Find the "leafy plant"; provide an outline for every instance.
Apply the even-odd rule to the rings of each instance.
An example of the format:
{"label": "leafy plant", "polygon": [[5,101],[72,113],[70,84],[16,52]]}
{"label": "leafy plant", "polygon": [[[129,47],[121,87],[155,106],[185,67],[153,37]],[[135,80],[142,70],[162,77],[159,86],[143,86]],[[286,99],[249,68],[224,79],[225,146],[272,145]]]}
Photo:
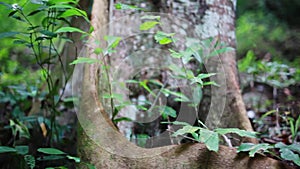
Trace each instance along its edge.
{"label": "leafy plant", "polygon": [[[11,147],[4,146],[0,146],[0,153],[15,153],[19,155],[23,156],[23,157],[29,168],[33,169],[36,165],[36,161],[48,161],[48,160],[52,161],[60,159],[67,159],[73,161],[77,163],[81,163],[88,166],[90,168],[94,168],[94,166],[92,165],[81,161],[80,158],[73,156],[69,155],[66,153],[58,149],[54,148],[39,148],[37,151],[44,154],[42,157],[35,158],[35,157],[29,154],[29,147],[27,146],[16,146],[15,148]],[[64,166],[59,166],[59,168],[67,168]],[[49,169],[53,167],[48,167]]]}
{"label": "leafy plant", "polygon": [[285,64],[281,64],[281,63],[275,61],[273,62],[268,62],[260,60],[256,60],[255,54],[251,50],[246,54],[245,58],[241,59],[238,63],[239,70],[243,72],[247,73],[253,76],[253,81],[264,83],[277,88],[283,88],[297,83],[296,79],[299,75],[297,68],[293,68]]}
{"label": "leafy plant", "polygon": [[284,143],[278,142],[280,143],[275,144],[275,148],[279,148],[280,156],[282,158],[285,160],[292,161],[297,165],[300,166],[300,156],[299,158],[300,152],[300,145],[296,143],[289,145],[285,145]]}
{"label": "leafy plant", "polygon": [[[48,92],[45,102],[47,102],[45,109],[51,111],[51,128],[54,129],[55,123],[54,119],[59,113],[57,108],[66,86],[61,87],[63,92],[59,95],[58,80],[55,80],[51,74],[52,68],[55,64],[60,64],[65,80],[62,84],[66,84],[70,76],[67,73],[66,67],[62,61],[62,57],[59,50],[59,46],[64,45],[67,41],[71,42],[73,41],[66,36],[66,33],[75,32],[86,34],[85,32],[75,27],[65,26],[70,24],[71,18],[79,16],[84,18],[88,21],[86,12],[76,8],[77,1],[73,0],[51,0],[49,1],[38,0],[32,1],[21,6],[18,4],[9,4],[2,2],[0,3],[8,7],[11,12],[7,15],[27,25],[27,30],[20,32],[6,32],[0,34],[0,38],[5,38],[10,37],[14,39],[14,43],[24,45],[30,48],[36,60],[37,65],[40,67],[43,78],[47,84]],[[39,7],[25,14],[25,9],[29,4],[37,5]],[[36,15],[42,16],[38,25],[35,25],[31,18]]]}
{"label": "leafy plant", "polygon": [[[212,130],[208,129],[199,119],[198,124],[205,127],[193,126],[184,122],[180,122],[176,121],[170,123],[174,125],[179,125],[183,126],[182,128],[176,131],[171,135],[175,137],[180,136],[182,136],[191,140],[193,140],[197,142],[204,143],[209,150],[217,152],[219,148],[219,144],[220,140],[219,139],[220,136],[225,136],[225,134],[232,133],[236,134],[243,137],[247,137],[256,138],[256,132],[254,132],[242,130],[235,128],[219,128]],[[193,138],[186,136],[186,134],[190,134],[194,137]]]}
{"label": "leafy plant", "polygon": [[287,145],[281,142],[279,142],[274,145],[271,145],[267,143],[254,144],[252,143],[242,143],[237,149],[238,152],[249,152],[249,156],[253,158],[256,153],[268,153],[272,155],[277,155],[272,151],[270,150],[274,149],[279,149],[280,154],[280,158],[281,158],[284,160],[291,161],[295,163],[296,165],[300,166],[300,156],[299,158],[300,150],[300,146],[296,143],[289,145]]}
{"label": "leafy plant", "polygon": [[288,117],[288,121],[290,125],[290,129],[292,136],[292,140],[294,143],[298,135],[298,131],[300,126],[300,116],[298,116],[298,119],[297,117],[296,122],[294,118]]}
{"label": "leafy plant", "polygon": [[[67,99],[62,98],[66,88],[66,85],[70,77],[67,71],[67,68],[63,61],[61,53],[64,45],[73,42],[67,35],[74,32],[83,34],[83,37],[89,34],[77,28],[70,26],[71,19],[75,17],[82,17],[89,23],[86,12],[77,8],[79,2],[75,0],[51,0],[47,1],[41,0],[34,0],[24,2],[9,4],[1,1],[0,4],[8,8],[8,16],[20,25],[26,25],[20,31],[14,30],[7,32],[0,33],[0,39],[9,38],[13,40],[14,45],[19,45],[27,47],[31,50],[30,56],[34,56],[35,62],[39,69],[34,75],[30,70],[25,70],[23,74],[19,73],[18,62],[10,61],[11,66],[0,70],[1,88],[4,92],[0,92],[1,97],[0,104],[8,105],[5,109],[10,122],[6,128],[11,129],[14,137],[13,145],[16,145],[17,136],[29,139],[32,137],[30,134],[32,130],[37,130],[42,132],[42,139],[47,138],[48,141],[42,144],[50,146],[55,142],[60,142],[62,137],[68,126],[59,126],[55,118],[62,114],[61,106],[66,107],[68,103]],[[35,156],[25,153],[24,159],[30,168],[35,168]],[[63,79],[55,79],[54,69],[59,67],[64,77]],[[12,74],[21,74],[22,76],[18,77],[16,81],[10,81],[11,77],[17,77]],[[21,154],[17,146],[11,150],[15,149],[18,154]],[[25,81],[25,83],[20,84],[19,78],[24,78],[21,82]],[[31,77],[36,79],[31,83]],[[70,159],[78,160],[70,156]],[[2,80],[7,83],[2,84]],[[59,85],[61,82],[62,86]],[[5,153],[5,151],[0,152]]]}

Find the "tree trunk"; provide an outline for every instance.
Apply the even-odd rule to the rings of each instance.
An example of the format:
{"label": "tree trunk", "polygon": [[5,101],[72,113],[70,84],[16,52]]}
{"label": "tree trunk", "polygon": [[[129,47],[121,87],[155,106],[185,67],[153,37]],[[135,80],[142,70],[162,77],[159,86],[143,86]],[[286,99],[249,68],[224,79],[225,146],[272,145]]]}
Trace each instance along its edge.
{"label": "tree trunk", "polygon": [[[251,124],[246,114],[246,111],[244,103],[242,99],[239,83],[237,72],[236,55],[236,50],[219,55],[221,56],[212,59],[217,63],[219,58],[221,62],[220,68],[223,69],[225,76],[225,85],[220,87],[226,86],[226,91],[225,96],[216,93],[220,98],[225,97],[225,110],[222,112],[209,113],[206,120],[206,124],[212,128],[221,127],[225,128],[234,127],[250,131],[253,131]],[[234,49],[236,49],[235,22],[235,14],[236,0],[208,0],[206,1],[202,1],[202,6],[205,7],[201,10],[204,15],[198,23],[202,23],[196,26],[202,39],[213,37],[218,37],[220,41],[225,43]],[[207,66],[210,72],[218,72],[219,67]],[[247,139],[247,141],[256,143],[257,141],[254,139]]]}
{"label": "tree trunk", "polygon": [[[250,158],[245,154],[237,154],[235,148],[221,146],[217,154],[206,149],[204,144],[193,144],[171,145],[162,147],[147,149],[139,147],[130,142],[123,136],[118,131],[111,121],[103,106],[99,101],[98,84],[98,69],[99,65],[94,64],[83,67],[79,65],[74,74],[83,75],[83,79],[78,79],[83,83],[80,93],[80,108],[77,115],[80,122],[79,130],[78,151],[81,157],[82,161],[87,161],[99,168],[145,168],[159,168],[163,169],[167,168],[178,169],[208,168],[212,169],[227,168],[250,168],[256,169],[263,168],[290,168],[279,162],[269,158],[258,155],[254,158]],[[236,72],[235,52],[230,52],[220,57],[223,64],[227,82],[226,109],[222,116],[221,127],[238,127],[243,129],[252,130],[251,126],[247,118],[241,96],[237,79]],[[232,46],[235,47],[234,22],[234,13],[235,1],[225,0],[217,0],[213,1],[207,1],[208,8],[206,12],[207,16],[202,17],[213,24],[208,29],[217,29],[211,33],[205,34],[206,29],[204,22],[202,32],[207,36],[219,36],[222,41],[227,42]],[[107,0],[95,0],[92,12],[92,23],[96,31],[98,37],[102,37],[105,33],[107,29],[103,26],[107,24],[108,10]],[[91,40],[88,51],[90,58],[97,58],[93,51],[97,47]],[[219,120],[219,115],[211,118],[208,114],[208,118]],[[212,126],[220,126],[218,122],[209,124]],[[81,168],[87,167],[82,164]],[[100,33],[96,30],[101,30]]]}

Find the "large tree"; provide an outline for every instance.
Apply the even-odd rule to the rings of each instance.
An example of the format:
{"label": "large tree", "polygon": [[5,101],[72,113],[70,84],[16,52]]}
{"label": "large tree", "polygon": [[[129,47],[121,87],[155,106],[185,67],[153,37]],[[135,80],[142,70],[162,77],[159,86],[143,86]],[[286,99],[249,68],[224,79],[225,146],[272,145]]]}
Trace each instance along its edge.
{"label": "large tree", "polygon": [[[245,154],[237,154],[235,149],[223,146],[221,146],[218,153],[211,152],[205,148],[204,144],[192,144],[172,145],[155,148],[147,149],[139,147],[133,144],[120,134],[117,129],[113,124],[99,99],[98,86],[99,65],[98,64],[87,65],[76,73],[83,75],[81,91],[80,107],[78,115],[81,125],[85,127],[79,129],[78,151],[84,161],[88,161],[93,164],[98,168],[189,168],[279,168],[283,168],[282,164],[274,160],[261,156],[251,159]],[[238,83],[235,56],[235,52],[232,51],[220,56],[225,74],[226,86],[226,95],[221,97],[226,97],[225,111],[222,115],[221,122],[218,115],[214,114],[207,117],[209,126],[236,127],[247,130],[253,130],[247,118]],[[235,47],[235,35],[234,31],[235,11],[236,0],[211,0],[209,1],[200,1],[203,15],[201,18],[201,24],[199,28],[203,38],[218,36],[222,42],[227,42],[231,47]],[[105,25],[108,23],[108,2],[105,0],[95,0],[93,6],[91,22],[95,30],[93,36],[96,37],[102,37],[107,33]],[[92,39],[87,48],[89,58],[98,58],[94,51],[98,47]],[[256,140],[249,140],[254,142]]]}

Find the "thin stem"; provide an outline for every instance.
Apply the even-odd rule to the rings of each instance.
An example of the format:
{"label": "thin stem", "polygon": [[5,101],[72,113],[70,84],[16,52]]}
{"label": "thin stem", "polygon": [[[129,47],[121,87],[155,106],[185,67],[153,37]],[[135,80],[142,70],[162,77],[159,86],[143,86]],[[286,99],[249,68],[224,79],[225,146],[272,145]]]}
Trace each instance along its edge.
{"label": "thin stem", "polygon": [[231,141],[227,136],[223,134],[222,137],[223,137],[225,142],[226,142],[229,147],[233,147]]}
{"label": "thin stem", "polygon": [[[183,135],[179,135],[182,136],[182,137],[196,142],[200,142],[195,139],[191,137]],[[167,130],[168,132],[172,132],[175,133],[175,132],[168,129]]]}
{"label": "thin stem", "polygon": [[151,106],[148,110],[148,112],[151,112],[155,105],[158,100],[159,97],[162,92],[162,89],[164,89],[167,83],[167,80],[166,83],[165,81],[163,85],[156,96],[154,101]]}
{"label": "thin stem", "polygon": [[112,83],[110,79],[108,69],[108,65],[106,61],[105,57],[103,57],[104,68],[106,76],[107,76],[108,82],[109,93],[111,97],[110,98],[110,102],[112,111],[112,115],[114,111],[114,103],[113,99],[112,95],[113,97],[112,88]]}

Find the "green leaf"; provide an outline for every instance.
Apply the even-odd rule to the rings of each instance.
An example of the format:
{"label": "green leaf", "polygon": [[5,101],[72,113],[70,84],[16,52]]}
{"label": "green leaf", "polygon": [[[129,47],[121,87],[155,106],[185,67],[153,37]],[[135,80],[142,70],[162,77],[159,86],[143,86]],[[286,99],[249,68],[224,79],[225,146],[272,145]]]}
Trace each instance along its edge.
{"label": "green leaf", "polygon": [[94,51],[95,54],[97,55],[102,54],[100,53],[104,50],[101,48],[96,48]]}
{"label": "green leaf", "polygon": [[147,19],[154,20],[158,20],[159,21],[160,20],[160,16],[148,15],[144,15],[146,16],[142,16],[141,19]]}
{"label": "green leaf", "polygon": [[193,100],[192,101],[194,105],[198,105],[202,99],[203,95],[203,93],[201,87],[197,86],[193,88],[193,91],[192,96]]}
{"label": "green leaf", "polygon": [[39,157],[38,159],[37,157],[37,160],[42,161],[53,161],[63,159],[67,158],[66,157],[65,155],[49,155],[47,156],[43,156],[43,158]]}
{"label": "green leaf", "polygon": [[172,38],[175,34],[176,33],[167,33],[159,31],[155,34],[154,38],[156,41],[157,42],[162,45],[171,43],[172,41],[173,43]]}
{"label": "green leaf", "polygon": [[191,133],[191,134],[196,141],[200,142],[199,134],[195,133]]}
{"label": "green leaf", "polygon": [[142,80],[144,81],[140,81],[139,84],[141,86],[151,94],[151,95],[155,96],[157,95],[153,92],[152,91],[148,86],[148,84],[147,86],[148,80]]}
{"label": "green leaf", "polygon": [[281,142],[279,142],[275,144],[275,148],[281,148],[279,149],[287,148],[293,151],[295,151],[299,153],[300,153],[300,145],[296,143],[289,145],[287,145]]}
{"label": "green leaf", "polygon": [[209,54],[209,56],[208,57],[220,55],[220,54],[225,53],[231,51],[233,51],[235,49],[230,47],[224,47],[226,48],[217,49],[213,50],[213,52]]}
{"label": "green leaf", "polygon": [[27,126],[18,120],[13,121],[13,120],[10,119],[10,125],[12,128],[13,135],[15,135],[16,136],[19,131],[20,137],[29,138],[30,138],[30,134],[28,129]]}
{"label": "green leaf", "polygon": [[204,143],[208,149],[208,150],[217,152],[219,148],[219,140],[218,133],[211,131],[207,129],[201,129],[199,135],[200,133],[199,141],[200,139],[200,142]]}
{"label": "green leaf", "polygon": [[121,37],[111,36],[105,36],[104,39],[105,40],[108,42],[108,49],[112,49],[116,48],[121,40]]}
{"label": "green leaf", "polygon": [[172,43],[172,39],[167,37],[164,37],[158,40],[159,44],[163,45],[167,44]]}
{"label": "green leaf", "polygon": [[168,50],[171,52],[171,56],[174,58],[181,58],[183,55],[182,54],[175,51],[171,49]]}
{"label": "green leaf", "polygon": [[144,9],[137,7],[133,5],[129,5],[120,3],[116,3],[115,6],[116,9],[119,10],[123,9],[124,10],[132,9],[137,10],[144,10]]}
{"label": "green leaf", "polygon": [[178,92],[174,92],[169,90],[165,88],[164,88],[160,91],[166,95],[170,95],[170,94],[175,96],[178,98],[175,98],[175,101],[187,102],[191,100],[190,99],[186,97],[183,93]]}
{"label": "green leaf", "polygon": [[94,165],[90,164],[85,164],[87,165],[89,169],[96,169],[96,167]]}
{"label": "green leaf", "polygon": [[35,165],[35,160],[34,156],[30,155],[26,155],[25,154],[24,159],[29,167],[31,168],[29,169],[34,169]]}
{"label": "green leaf", "polygon": [[176,118],[177,115],[175,110],[171,107],[167,106],[165,106],[164,109],[161,110],[161,114],[165,115],[166,116],[170,116],[174,118]]}
{"label": "green leaf", "polygon": [[9,17],[13,16],[13,15],[19,11],[15,10],[11,12],[10,12],[8,16]]}
{"label": "green leaf", "polygon": [[149,82],[159,86],[162,87],[165,85],[158,80],[156,80],[150,79]]}
{"label": "green leaf", "polygon": [[237,151],[238,153],[241,152],[245,152],[250,151],[255,144],[251,143],[242,143],[239,147],[238,145]]}
{"label": "green leaf", "polygon": [[18,34],[20,34],[20,32],[3,32],[5,33],[0,33],[0,39],[8,37],[13,37]]}
{"label": "green leaf", "polygon": [[72,32],[76,32],[84,34],[86,34],[86,32],[85,32],[80,29],[73,27],[62,27],[58,29],[58,31],[57,29],[55,33],[61,33]]}
{"label": "green leaf", "polygon": [[126,80],[126,83],[135,83],[136,84],[140,82],[136,80],[135,80]]}
{"label": "green leaf", "polygon": [[90,28],[88,32],[88,33],[92,33],[94,31],[94,27],[92,26],[90,26]]}
{"label": "green leaf", "polygon": [[65,11],[57,17],[64,18],[76,16],[80,16],[86,18],[88,17],[86,12],[82,10],[75,8],[71,9],[69,9]]}
{"label": "green leaf", "polygon": [[62,155],[66,154],[66,153],[62,151],[55,148],[40,148],[36,151],[43,153],[53,155]]}
{"label": "green leaf", "polygon": [[300,144],[298,143],[294,143],[290,145],[289,144],[288,148],[294,151],[295,151],[300,154]]}
{"label": "green leaf", "polygon": [[148,30],[152,28],[158,24],[160,24],[160,22],[154,21],[148,21],[146,22],[145,22],[141,24],[139,29],[142,30]]}
{"label": "green leaf", "polygon": [[184,135],[190,133],[194,133],[202,128],[193,126],[189,125],[185,125],[187,126],[182,126],[184,127],[180,129],[173,133],[172,136],[176,137],[176,136],[180,135]]}
{"label": "green leaf", "polygon": [[0,146],[0,153],[7,153],[12,152],[16,152],[18,151],[14,148],[5,146]]}
{"label": "green leaf", "polygon": [[190,48],[188,48],[185,50],[180,52],[183,57],[182,56],[182,60],[185,65],[187,63],[192,59],[194,58],[192,57],[195,52]]}
{"label": "green leaf", "polygon": [[251,50],[249,50],[246,55],[247,56],[238,62],[238,67],[240,71],[245,72],[246,72],[247,69],[252,66],[252,65],[255,60],[255,56],[253,51]]}
{"label": "green leaf", "polygon": [[[69,4],[70,3],[77,4],[77,0],[49,0],[47,1],[51,4]],[[46,0],[41,0],[44,1]]]}
{"label": "green leaf", "polygon": [[77,59],[70,63],[70,65],[83,63],[92,64],[97,63],[100,61],[98,59],[83,57],[78,57]]}
{"label": "green leaf", "polygon": [[254,157],[255,154],[261,151],[264,152],[265,152],[269,149],[274,147],[269,145],[270,144],[264,143],[259,144],[247,143],[243,143],[238,147],[237,151],[238,153],[241,152],[245,152],[249,151],[249,155],[250,157]]}
{"label": "green leaf", "polygon": [[57,34],[47,30],[42,30],[39,32],[47,36],[52,37],[57,37]]}
{"label": "green leaf", "polygon": [[203,74],[199,74],[197,77],[201,79],[209,78],[210,77],[216,75],[216,73],[207,73]]}
{"label": "green leaf", "polygon": [[211,85],[219,87],[221,86],[216,83],[217,82],[212,81],[208,81],[210,82],[205,82],[204,81],[203,86]]}
{"label": "green leaf", "polygon": [[24,155],[28,153],[29,151],[29,147],[27,146],[16,146],[15,149],[16,149],[18,154]]}
{"label": "green leaf", "polygon": [[81,161],[79,157],[76,157],[68,155],[66,157],[71,160],[73,160],[77,163],[81,163],[79,162]]}
{"label": "green leaf", "polygon": [[23,22],[27,22],[19,16],[12,15],[11,17],[17,20]]}
{"label": "green leaf", "polygon": [[256,132],[249,131],[243,130],[236,128],[218,128],[214,130],[216,131],[214,132],[216,132],[222,135],[229,133],[234,133],[239,135],[240,136],[244,137],[257,138]]}
{"label": "green leaf", "polygon": [[38,9],[36,10],[35,10],[29,13],[27,16],[32,16],[39,13],[46,10],[41,9]]}
{"label": "green leaf", "polygon": [[60,4],[55,4],[57,5],[52,5],[48,8],[52,9],[56,9],[54,8],[59,9],[71,9],[76,8],[70,5]]}
{"label": "green leaf", "polygon": [[28,44],[30,43],[26,41],[21,39],[17,39],[19,40],[15,40],[14,39],[13,44]]}
{"label": "green leaf", "polygon": [[281,152],[280,155],[283,159],[293,161],[296,165],[300,166],[300,158],[298,154],[296,154],[290,150],[288,149],[281,149],[280,152]]}

